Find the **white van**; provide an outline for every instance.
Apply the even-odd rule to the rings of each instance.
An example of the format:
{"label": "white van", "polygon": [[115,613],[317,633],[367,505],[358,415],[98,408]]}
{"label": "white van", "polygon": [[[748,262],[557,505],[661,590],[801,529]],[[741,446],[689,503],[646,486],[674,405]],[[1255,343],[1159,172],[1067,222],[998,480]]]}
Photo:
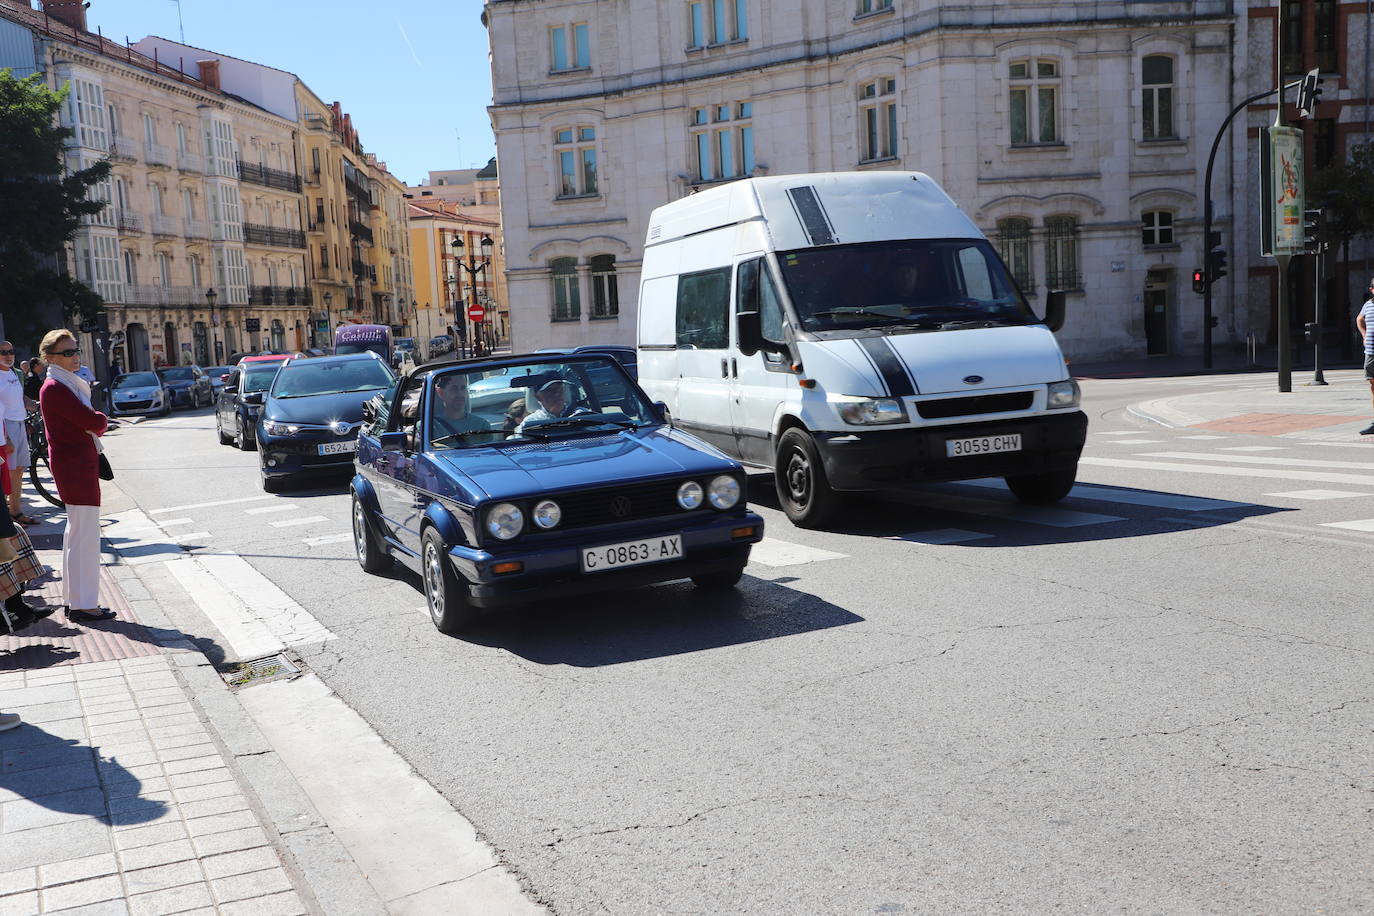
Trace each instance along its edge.
{"label": "white van", "polygon": [[1088,423],[1054,334],[1064,320],[1063,292],[1050,292],[1044,320],[1035,315],[994,249],[936,182],[923,173],[882,171],[781,176],[739,180],[662,206],[651,214],[643,262],[638,321],[639,381],[651,396],[666,403],[674,423],[749,465],[775,471],[779,501],[794,524],[814,527],[832,520],[841,507],[837,492],[889,489],[926,481],[1003,477],[1020,500],[1038,503],[1059,501],[1073,485]]}

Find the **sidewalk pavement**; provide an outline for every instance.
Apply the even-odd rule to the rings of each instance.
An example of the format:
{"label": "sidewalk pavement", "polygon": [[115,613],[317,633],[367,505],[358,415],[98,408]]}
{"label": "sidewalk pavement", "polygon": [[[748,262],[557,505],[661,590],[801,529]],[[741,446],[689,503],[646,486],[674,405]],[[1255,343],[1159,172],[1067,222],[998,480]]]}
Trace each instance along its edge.
{"label": "sidewalk pavement", "polygon": [[[177,913],[268,916],[315,914],[542,913],[466,821],[313,674],[233,692],[198,647],[172,624],[134,566],[107,552],[101,572],[101,603],[118,611],[118,620],[84,624],[66,623],[62,611],[16,636],[0,636],[0,711],[20,713],[24,724],[0,735],[0,916],[52,913],[87,916],[154,916]],[[28,530],[40,557],[53,573],[25,595],[31,604],[60,605],[60,511],[42,502],[27,502],[24,510],[44,521]],[[111,484],[105,502],[129,501]]]}

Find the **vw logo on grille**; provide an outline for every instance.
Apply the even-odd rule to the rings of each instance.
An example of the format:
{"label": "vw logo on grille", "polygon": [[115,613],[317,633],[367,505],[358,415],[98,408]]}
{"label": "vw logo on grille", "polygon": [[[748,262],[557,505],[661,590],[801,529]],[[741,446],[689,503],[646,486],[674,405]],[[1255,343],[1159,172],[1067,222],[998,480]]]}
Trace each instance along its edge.
{"label": "vw logo on grille", "polygon": [[961,380],[967,384],[973,385],[978,384],[984,381],[984,377],[977,375],[970,375],[965,377]]}
{"label": "vw logo on grille", "polygon": [[341,421],[336,421],[330,424],[330,429],[337,435],[345,435],[349,430],[351,424]]}
{"label": "vw logo on grille", "polygon": [[621,518],[626,516],[630,513],[632,506],[630,499],[622,495],[614,497],[611,501],[609,506],[610,512],[614,517]]}

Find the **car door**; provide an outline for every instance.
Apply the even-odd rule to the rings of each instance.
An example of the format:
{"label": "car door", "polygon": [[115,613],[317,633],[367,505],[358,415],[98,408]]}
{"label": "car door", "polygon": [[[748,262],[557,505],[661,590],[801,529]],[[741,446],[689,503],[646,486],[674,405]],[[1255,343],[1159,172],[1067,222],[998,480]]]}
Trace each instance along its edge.
{"label": "car door", "polygon": [[676,326],[678,381],[674,421],[687,431],[731,454],[735,454],[735,437],[731,422],[730,333],[730,293],[732,268],[727,266],[681,275],[678,279]]}
{"label": "car door", "polygon": [[[731,373],[730,410],[737,453],[743,460],[766,466],[773,464],[772,427],[780,404],[798,387],[786,356],[761,351],[751,356],[732,356]],[[765,339],[780,342],[784,339],[784,316],[776,282],[765,258],[760,257],[740,263],[736,279],[736,312],[755,310],[759,311],[761,329]],[[735,339],[738,344],[738,331],[736,327]]]}
{"label": "car door", "polygon": [[407,402],[412,394],[422,395],[424,391],[423,381],[417,391],[415,386],[405,386],[404,380],[398,384],[398,393],[391,409],[397,412],[396,422],[387,424],[388,429],[411,433],[408,448],[382,451],[376,461],[377,477],[374,483],[380,509],[391,537],[408,550],[418,554],[420,548],[418,495],[414,487],[416,457],[425,442],[420,434],[421,407],[418,398],[412,402],[416,405],[413,417]]}
{"label": "car door", "polygon": [[232,431],[236,405],[237,392],[242,380],[242,371],[236,367],[229,375],[216,400],[216,411],[217,419],[221,428],[227,431]]}

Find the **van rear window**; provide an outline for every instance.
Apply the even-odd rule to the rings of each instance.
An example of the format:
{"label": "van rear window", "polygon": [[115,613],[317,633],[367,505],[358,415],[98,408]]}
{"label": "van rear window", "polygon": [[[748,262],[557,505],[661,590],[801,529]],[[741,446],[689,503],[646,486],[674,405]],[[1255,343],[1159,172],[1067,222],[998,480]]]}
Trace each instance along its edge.
{"label": "van rear window", "polygon": [[728,318],[730,307],[730,267],[716,269],[681,275],[678,280],[676,342],[679,348],[698,349],[725,349],[728,345]]}

